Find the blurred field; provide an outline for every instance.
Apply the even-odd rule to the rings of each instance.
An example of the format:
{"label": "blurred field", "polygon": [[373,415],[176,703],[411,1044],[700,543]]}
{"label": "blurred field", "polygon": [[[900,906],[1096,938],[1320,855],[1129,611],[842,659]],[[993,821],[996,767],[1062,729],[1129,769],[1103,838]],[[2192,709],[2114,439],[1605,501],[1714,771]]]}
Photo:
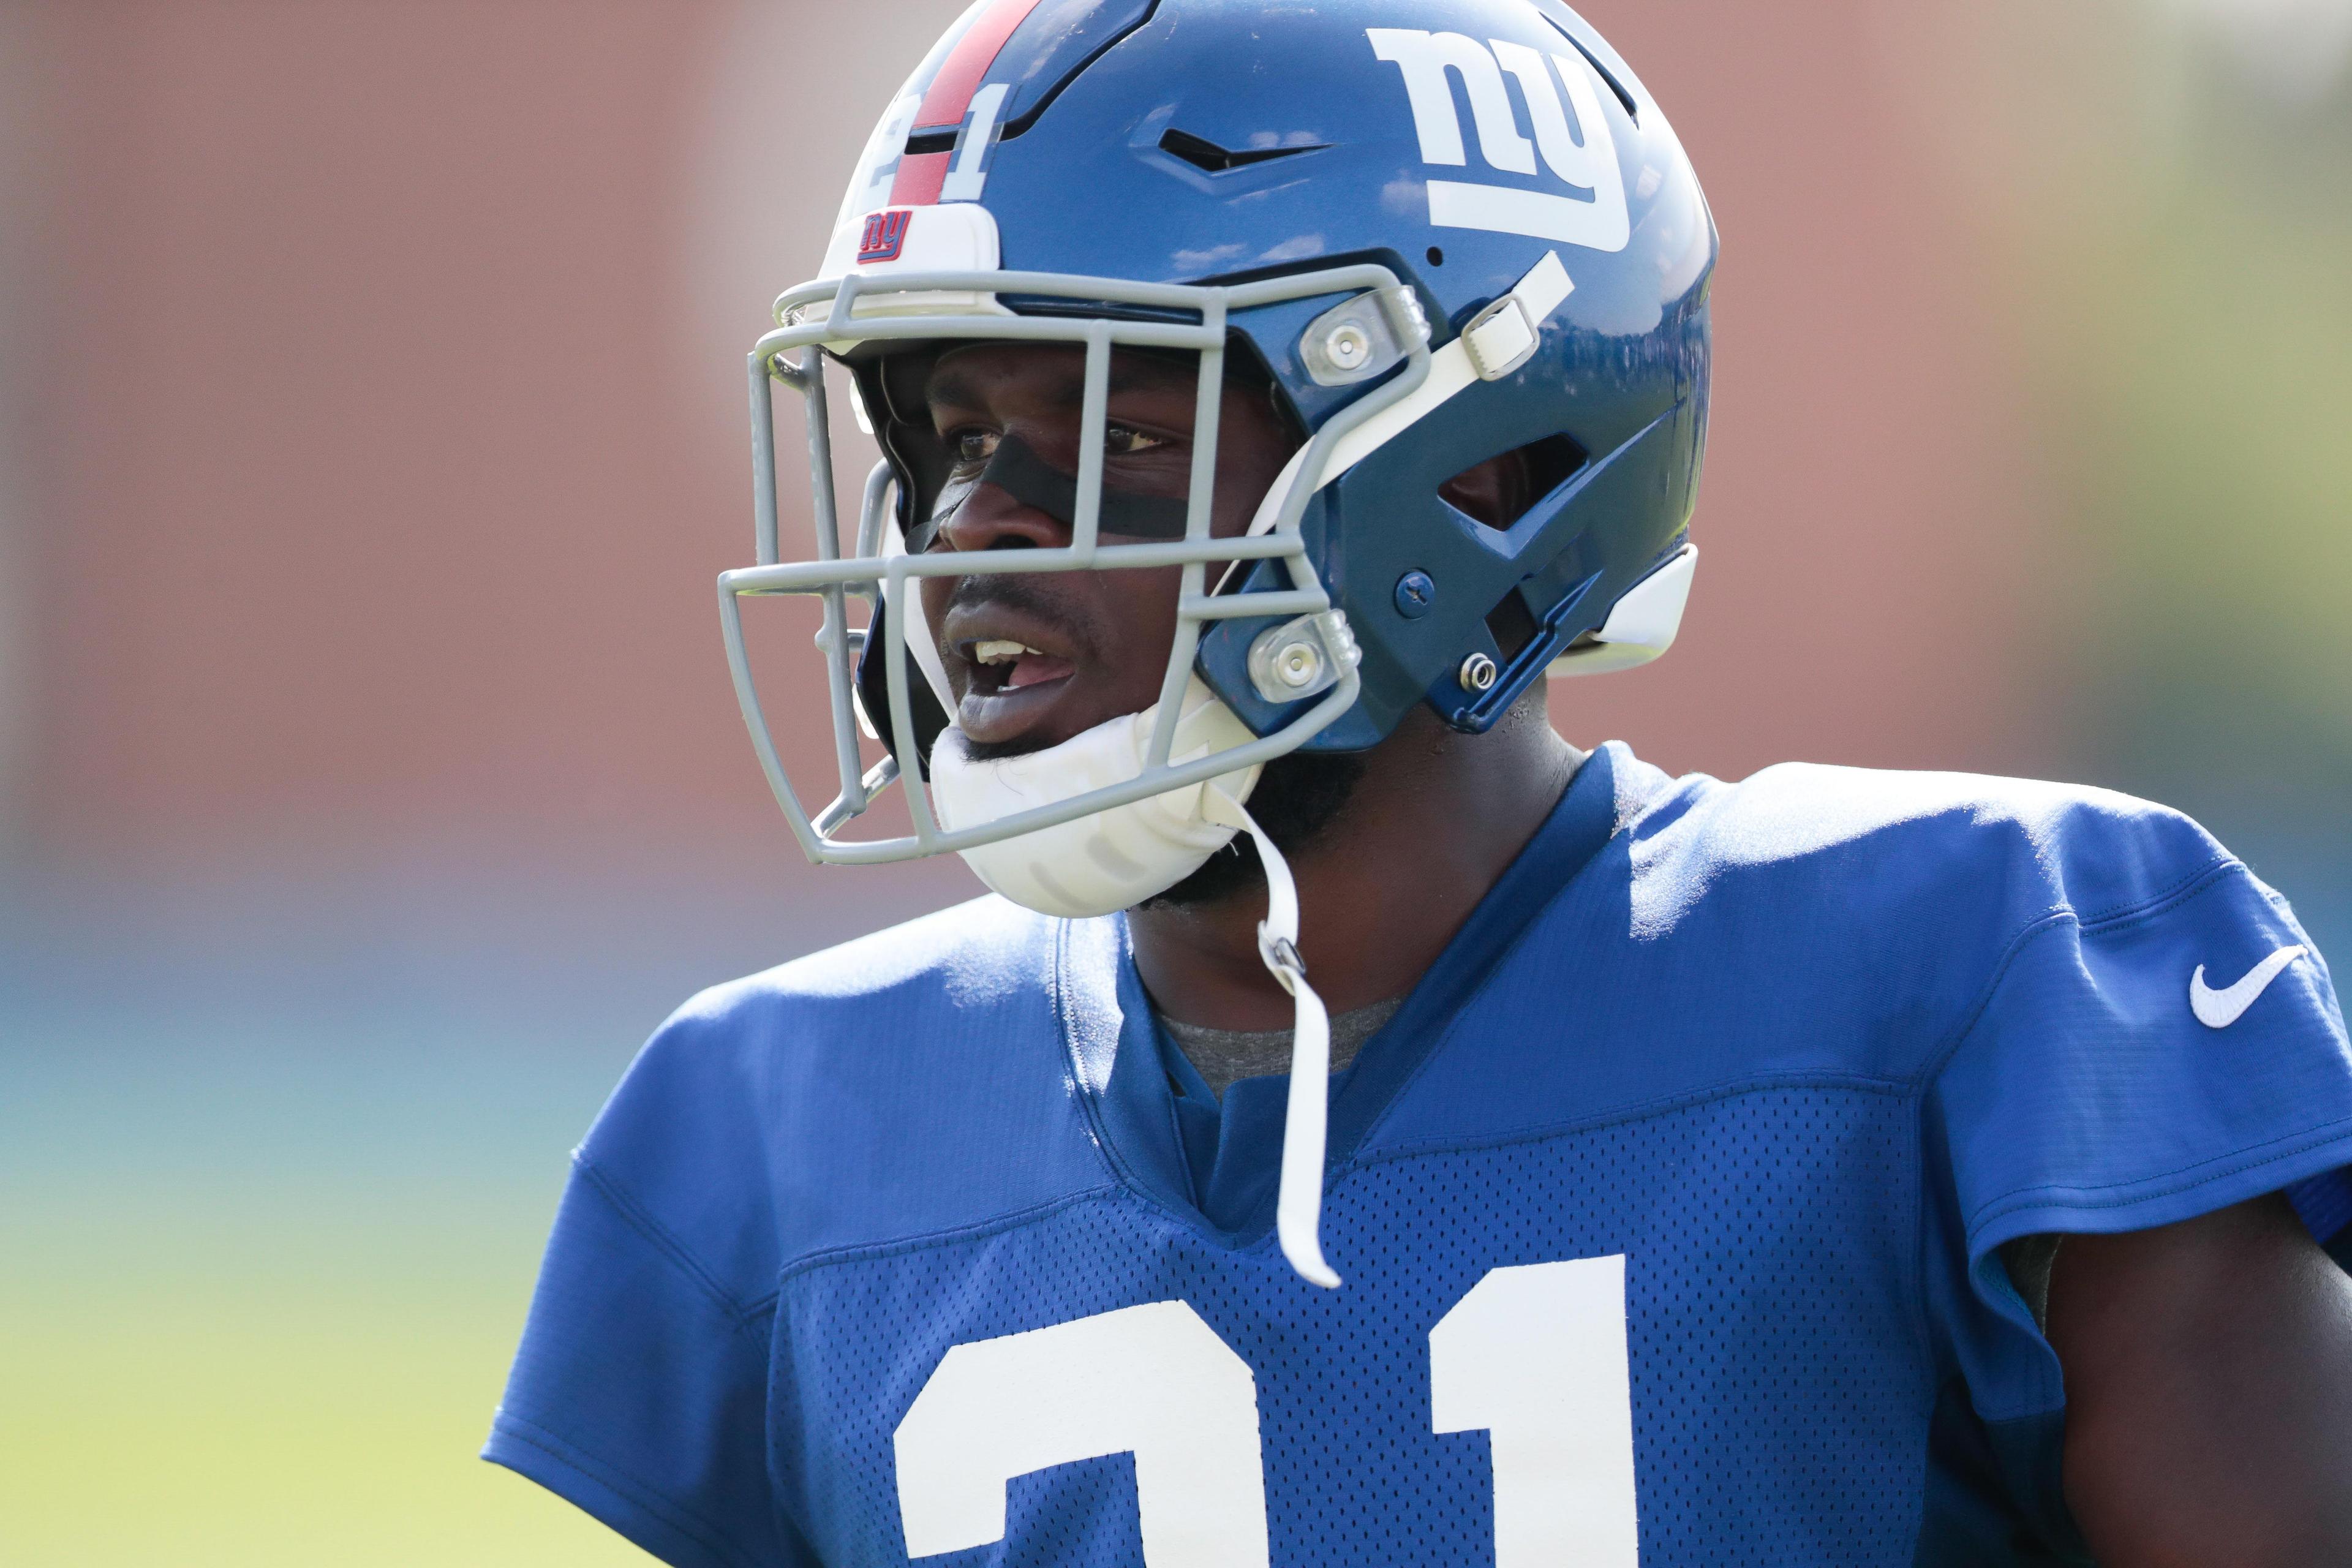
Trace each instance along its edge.
{"label": "blurred field", "polygon": [[922,872],[792,906],[722,867],[588,889],[525,884],[511,869],[486,891],[487,854],[471,869],[379,868],[325,885],[257,879],[194,894],[20,880],[0,902],[0,1563],[15,1568],[644,1563],[646,1557],[532,1484],[478,1460],[573,1147],[645,1035],[691,992],[961,895],[962,883]]}
{"label": "blurred field", "polygon": [[504,1374],[569,1147],[619,1068],[621,1055],[481,1038],[358,1037],[348,1020],[317,1035],[225,1038],[167,1025],[125,1033],[44,1028],[15,1017],[0,1064],[0,1560],[16,1568],[89,1568],[96,1564],[584,1564],[646,1559],[532,1486],[474,1459]]}

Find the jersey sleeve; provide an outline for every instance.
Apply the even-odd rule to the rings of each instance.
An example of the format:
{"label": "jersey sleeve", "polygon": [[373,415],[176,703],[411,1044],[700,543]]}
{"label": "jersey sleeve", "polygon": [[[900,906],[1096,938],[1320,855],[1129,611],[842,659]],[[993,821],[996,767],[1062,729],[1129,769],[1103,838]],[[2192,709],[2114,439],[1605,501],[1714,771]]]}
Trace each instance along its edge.
{"label": "jersey sleeve", "polygon": [[2021,1236],[2115,1232],[2160,1226],[2273,1191],[2294,1189],[2314,1218],[2326,1207],[2337,1173],[2352,1163],[2352,1053],[2326,967],[2283,900],[2235,860],[2222,860],[2145,904],[2104,913],[2054,912],[2013,942],[1980,1009],[1938,1073],[1934,1098],[1949,1151],[1950,1173],[1972,1260]]}
{"label": "jersey sleeve", "polygon": [[2028,1236],[2129,1232],[2182,1221],[2273,1192],[2285,1192],[2316,1231],[2348,1196],[2346,1171],[2352,1163],[2352,1050],[2326,967],[2283,899],[2183,819],[2168,815],[2135,837],[2096,846],[2105,870],[2125,865],[2131,897],[2080,908],[2061,900],[2016,936],[1936,1071],[1927,1103],[1927,1300],[1975,1417],[1988,1475],[2050,1541],[2070,1538],[2059,1473],[2064,1397],[2059,1363],[2002,1263],[2002,1244]]}
{"label": "jersey sleeve", "polygon": [[638,1058],[573,1160],[512,1371],[483,1457],[545,1486],[665,1562],[685,1568],[748,1568],[814,1563],[778,1513],[766,1458],[766,1399],[773,1293],[761,1285],[762,1206],[743,1105],[751,1098],[693,1022],[672,1022]]}

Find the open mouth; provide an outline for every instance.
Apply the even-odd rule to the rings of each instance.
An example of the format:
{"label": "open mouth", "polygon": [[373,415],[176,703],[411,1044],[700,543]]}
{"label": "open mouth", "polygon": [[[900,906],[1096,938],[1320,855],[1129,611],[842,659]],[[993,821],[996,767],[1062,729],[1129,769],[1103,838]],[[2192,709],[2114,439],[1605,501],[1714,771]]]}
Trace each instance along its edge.
{"label": "open mouth", "polygon": [[964,651],[971,668],[968,690],[974,695],[992,697],[1066,680],[1076,671],[1074,662],[1013,639],[998,638],[971,642]]}
{"label": "open mouth", "polygon": [[1059,732],[1056,715],[1066,715],[1066,696],[1078,687],[1081,659],[1077,638],[1052,616],[1025,606],[996,603],[951,609],[945,618],[940,649],[959,691],[955,721],[971,742],[988,746],[1012,745]]}

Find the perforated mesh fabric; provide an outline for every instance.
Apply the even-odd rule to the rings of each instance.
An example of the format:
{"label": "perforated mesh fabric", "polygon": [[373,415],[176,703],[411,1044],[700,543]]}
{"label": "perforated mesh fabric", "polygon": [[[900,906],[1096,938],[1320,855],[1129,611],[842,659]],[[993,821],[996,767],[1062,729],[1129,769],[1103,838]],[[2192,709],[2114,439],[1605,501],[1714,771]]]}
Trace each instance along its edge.
{"label": "perforated mesh fabric", "polygon": [[[1431,1432],[1429,1329],[1496,1267],[1624,1253],[1642,1562],[1655,1564],[1910,1564],[1916,1542],[1932,1384],[1908,1275],[1916,1206],[1909,1102],[1888,1095],[1826,1087],[1753,1092],[1536,1141],[1381,1159],[1346,1174],[1326,1207],[1325,1243],[1347,1286],[1328,1293],[1300,1282],[1267,1243],[1242,1252],[1126,1193],[1109,1189],[989,1230],[830,1258],[793,1269],[783,1283],[772,1428],[782,1498],[828,1562],[902,1561],[891,1434],[948,1348],[1150,1301],[1182,1299],[1251,1366],[1256,1378],[1273,1562],[1283,1564],[1477,1563],[1494,1560],[1487,1437]],[[1003,1543],[924,1560],[943,1564],[1141,1564],[1132,1460],[1123,1456],[1063,1466],[1013,1480]]]}

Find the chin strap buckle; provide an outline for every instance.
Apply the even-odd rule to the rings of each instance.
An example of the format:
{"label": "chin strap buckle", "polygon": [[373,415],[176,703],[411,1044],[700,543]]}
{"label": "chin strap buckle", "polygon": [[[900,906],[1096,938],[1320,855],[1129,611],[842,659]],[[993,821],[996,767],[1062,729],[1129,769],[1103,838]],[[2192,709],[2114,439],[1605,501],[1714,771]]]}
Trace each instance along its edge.
{"label": "chin strap buckle", "polygon": [[1291,938],[1273,933],[1266,922],[1261,921],[1257,928],[1258,947],[1262,961],[1284,989],[1295,995],[1298,985],[1306,978],[1306,965]]}

